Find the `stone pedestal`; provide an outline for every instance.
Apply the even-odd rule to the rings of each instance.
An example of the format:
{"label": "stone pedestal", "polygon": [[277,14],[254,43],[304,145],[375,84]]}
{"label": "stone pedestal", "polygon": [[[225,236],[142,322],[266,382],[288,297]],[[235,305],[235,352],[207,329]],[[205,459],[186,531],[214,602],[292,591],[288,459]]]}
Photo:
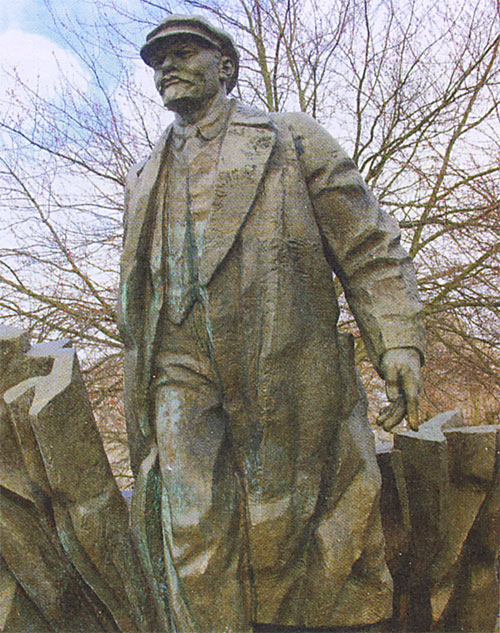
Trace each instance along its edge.
{"label": "stone pedestal", "polygon": [[127,506],[114,480],[93,416],[74,351],[62,342],[30,346],[25,335],[12,327],[0,326],[0,444],[0,493],[1,497],[0,530],[1,546],[0,569],[0,628],[2,632],[46,631],[98,633],[154,631],[155,623],[150,617],[149,597],[129,538]]}
{"label": "stone pedestal", "polygon": [[395,604],[393,629],[400,631],[439,631],[481,633],[494,632],[499,608],[498,555],[500,535],[499,527],[499,448],[500,426],[466,426],[460,412],[446,412],[424,423],[417,432],[409,431],[395,434],[393,449],[387,447],[379,449],[378,458],[383,477],[382,513],[389,565],[395,582]]}
{"label": "stone pedestal", "polygon": [[[154,617],[156,611],[129,537],[128,508],[113,478],[91,410],[74,351],[63,342],[30,346],[26,336],[20,331],[0,325],[0,539],[0,631],[4,633],[47,632],[124,633],[150,633],[163,630]],[[395,434],[394,443],[378,447],[378,459],[383,481],[381,504],[387,559],[395,584],[394,615],[389,631],[414,632],[493,633],[498,616],[499,482],[499,426],[465,426],[460,412],[447,412],[423,424],[418,432],[407,431]],[[291,631],[285,627],[260,627],[260,631]]]}

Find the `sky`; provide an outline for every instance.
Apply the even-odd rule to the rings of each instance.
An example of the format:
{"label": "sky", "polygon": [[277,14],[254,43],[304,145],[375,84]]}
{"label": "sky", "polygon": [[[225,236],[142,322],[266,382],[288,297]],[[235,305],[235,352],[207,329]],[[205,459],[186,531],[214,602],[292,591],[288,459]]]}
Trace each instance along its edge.
{"label": "sky", "polygon": [[[64,38],[72,29],[60,32],[54,27],[51,12],[64,23],[67,19],[93,23],[96,19],[97,4],[92,0],[0,0],[0,71],[3,85],[9,85],[9,79],[5,80],[5,73],[9,76],[15,72],[25,81],[36,82],[44,96],[49,96],[51,90],[55,90],[55,86],[62,75],[71,75],[72,79],[79,75],[79,88],[84,87],[85,80],[89,80],[88,73],[71,50]],[[124,8],[131,7],[137,8],[139,4],[138,0],[120,0],[119,6]],[[99,60],[110,68],[115,61],[108,51],[108,58]],[[134,36],[140,40],[143,36],[140,30]],[[137,53],[137,67],[143,66]],[[144,32],[148,30],[145,25]]]}
{"label": "sky", "polygon": [[[71,49],[64,37],[73,34],[73,29],[58,31],[54,26],[53,20],[45,0],[0,0],[0,87],[0,121],[14,122],[19,127],[26,125],[27,134],[36,127],[36,120],[24,114],[31,111],[34,106],[25,90],[20,90],[18,76],[24,85],[48,102],[58,103],[61,83],[66,84],[75,95],[93,92],[91,103],[96,102],[98,91],[89,70]],[[96,3],[92,0],[48,0],[49,6],[59,20],[66,21],[66,16],[86,22],[95,22]],[[138,53],[139,45],[148,29],[147,25],[139,25],[134,36],[138,40],[136,60],[130,59],[131,67],[143,93],[157,101],[160,108],[161,100],[154,87],[152,71],[142,63]],[[112,50],[96,50],[91,52],[101,66],[112,70],[117,58]],[[8,132],[0,129],[0,159],[7,156],[12,146],[12,139]],[[116,95],[115,103],[125,116],[130,116],[130,103]],[[65,187],[79,191],[77,184],[65,175]],[[120,7],[136,5],[138,0],[120,0]],[[5,237],[0,233],[0,247],[6,239],[9,246],[12,238],[10,233]],[[8,205],[0,208],[0,214],[10,211]],[[112,73],[101,73],[100,77],[113,77]],[[170,113],[165,110],[165,125]],[[25,144],[24,151],[34,151]],[[157,136],[155,127],[153,138]]]}
{"label": "sky", "polygon": [[[87,74],[73,53],[68,50],[51,24],[51,19],[44,0],[0,0],[0,73],[2,73],[3,84],[8,86],[13,79],[12,74],[16,73],[25,81],[32,84],[36,82],[44,96],[48,96],[54,91],[62,69],[65,75],[79,76],[84,85]],[[78,3],[73,0],[64,3],[68,9],[76,11]],[[62,4],[59,0],[51,3],[55,10]]]}
{"label": "sky", "polygon": [[[8,60],[17,55],[23,55],[23,44],[28,41],[30,35],[38,35],[43,37],[47,40],[46,45],[48,50],[55,45],[64,47],[64,42],[53,27],[50,11],[52,11],[58,18],[63,19],[68,16],[82,20],[91,19],[97,12],[97,3],[92,0],[0,0],[0,36],[13,29],[22,34],[17,45],[12,50],[0,50],[1,57]],[[138,0],[120,0],[120,7],[138,6]]]}
{"label": "sky", "polygon": [[[13,29],[18,29],[30,33],[35,33],[49,35],[50,32],[47,26],[46,14],[47,12],[45,4],[40,0],[9,0],[1,0],[0,5],[0,33]],[[67,4],[76,6],[77,2],[70,2]]]}
{"label": "sky", "polygon": [[[54,26],[53,13],[58,22],[65,24],[76,21],[83,23],[96,24],[99,18],[98,3],[93,0],[0,0],[0,86],[0,116],[5,118],[11,107],[11,93],[19,93],[17,78],[42,97],[50,101],[56,99],[62,82],[72,87],[76,93],[82,94],[94,88],[89,70],[71,49],[65,37],[74,37],[80,27],[58,29]],[[139,48],[149,29],[148,25],[137,23],[130,31],[130,37],[133,42],[137,41],[136,58],[129,59],[130,68],[134,74],[136,83],[140,86],[142,94],[160,102],[154,86],[152,72],[143,63],[139,56]],[[118,58],[111,47],[107,49],[98,45],[91,52],[91,56],[101,69],[105,69],[108,73],[100,73],[100,80],[112,82],[106,87],[113,91],[118,73],[113,74]],[[140,0],[119,0],[119,8],[135,10],[140,16],[141,9]],[[165,112],[165,124],[170,121],[169,113]]]}

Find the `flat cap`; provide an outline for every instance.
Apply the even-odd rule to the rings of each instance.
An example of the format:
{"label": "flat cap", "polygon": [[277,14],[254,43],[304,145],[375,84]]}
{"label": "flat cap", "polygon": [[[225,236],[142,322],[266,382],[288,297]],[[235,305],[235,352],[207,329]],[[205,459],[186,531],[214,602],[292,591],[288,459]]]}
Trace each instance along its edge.
{"label": "flat cap", "polygon": [[195,15],[171,15],[164,20],[147,35],[146,42],[139,52],[145,64],[153,67],[155,55],[159,48],[167,45],[168,38],[180,35],[193,35],[207,42],[232,59],[235,65],[235,70],[227,85],[227,93],[231,91],[236,84],[239,70],[239,55],[232,37],[227,33],[211,25],[205,18]]}

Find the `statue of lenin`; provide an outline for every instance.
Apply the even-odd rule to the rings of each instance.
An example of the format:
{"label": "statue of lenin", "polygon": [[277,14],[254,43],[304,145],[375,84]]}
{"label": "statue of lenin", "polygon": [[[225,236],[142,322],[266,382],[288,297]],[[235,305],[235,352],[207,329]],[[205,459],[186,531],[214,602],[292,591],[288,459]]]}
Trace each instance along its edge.
{"label": "statue of lenin", "polygon": [[231,37],[197,16],[170,16],[150,33],[140,55],[153,68],[156,87],[175,119],[159,140],[148,159],[132,168],[126,188],[125,236],[121,268],[120,325],[125,345],[125,399],[132,468],[136,479],[131,511],[133,532],[165,631],[184,633],[249,633],[255,623],[312,628],[374,630],[392,614],[392,583],[385,562],[379,507],[380,481],[364,395],[354,366],[352,338],[337,332],[338,305],[331,271],[339,278],[373,364],[384,379],[393,405],[382,420],[386,429],[396,425],[407,415],[412,429],[418,426],[417,407],[424,342],[421,310],[412,262],[401,246],[398,224],[380,209],[353,162],[325,130],[306,114],[260,112],[228,97],[237,80],[239,57]]}

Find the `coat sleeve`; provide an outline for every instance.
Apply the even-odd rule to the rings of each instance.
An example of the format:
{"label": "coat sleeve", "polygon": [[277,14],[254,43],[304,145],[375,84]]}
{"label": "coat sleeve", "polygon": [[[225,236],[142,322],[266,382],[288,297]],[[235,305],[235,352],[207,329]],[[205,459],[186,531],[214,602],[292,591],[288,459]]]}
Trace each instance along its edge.
{"label": "coat sleeve", "polygon": [[323,244],[326,258],[343,285],[346,297],[373,363],[379,369],[383,354],[391,348],[410,347],[419,350],[423,362],[425,342],[421,304],[419,299],[415,274],[410,257],[400,244],[400,231],[396,221],[381,210],[375,198],[364,182],[354,163],[330,135],[308,115],[291,115],[290,124],[303,175],[306,181]]}
{"label": "coat sleeve", "polygon": [[133,165],[128,172],[125,185],[124,196],[124,204],[123,227],[123,243],[125,242],[129,218],[129,211],[131,192],[136,186],[139,174],[147,160],[145,159]]}
{"label": "coat sleeve", "polygon": [[128,174],[125,188],[123,249],[120,266],[120,283],[117,315],[118,326],[124,346],[123,354],[124,360],[124,402],[131,468],[135,479],[142,460],[149,447],[149,438],[145,437],[140,425],[140,410],[138,384],[138,345],[130,330],[130,315],[125,307],[129,301],[128,296],[130,292],[131,279],[126,277],[125,271],[130,268],[130,263],[127,259],[130,255],[125,247],[131,220],[130,215],[130,204],[132,197],[132,193],[137,185],[138,177],[145,161],[133,166]]}

